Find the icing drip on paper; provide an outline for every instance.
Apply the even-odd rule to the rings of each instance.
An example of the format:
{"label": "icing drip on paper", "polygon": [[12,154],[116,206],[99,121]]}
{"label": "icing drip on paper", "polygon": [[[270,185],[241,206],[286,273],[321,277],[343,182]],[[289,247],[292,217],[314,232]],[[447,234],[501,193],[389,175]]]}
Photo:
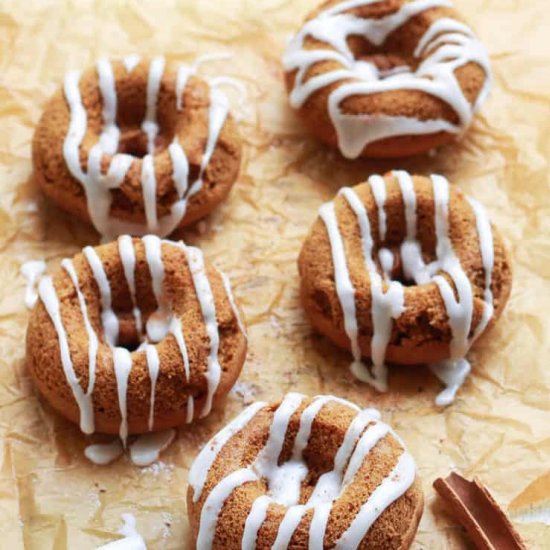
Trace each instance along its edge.
{"label": "icing drip on paper", "polygon": [[[479,203],[468,198],[475,216],[485,280],[483,316],[470,338],[475,298],[472,286],[454,250],[449,233],[449,183],[442,176],[432,176],[435,209],[436,259],[429,264],[425,264],[417,234],[416,194],[411,176],[403,171],[394,171],[400,188],[405,210],[406,236],[399,249],[404,276],[418,285],[434,282],[438,287],[445,305],[452,336],[450,344],[450,359],[431,367],[433,371],[448,387],[436,400],[437,405],[448,405],[471,370],[465,356],[472,344],[487,326],[494,313],[491,285],[494,262],[494,252],[491,226],[485,211]],[[381,176],[371,176],[368,181],[377,209],[379,241],[378,260],[382,270],[382,276],[377,267],[369,215],[362,201],[352,188],[343,188],[340,192],[356,217],[361,239],[363,258],[370,282],[373,326],[371,344],[372,372],[361,362],[361,351],[358,338],[358,324],[355,300],[355,289],[348,269],[344,242],[339,229],[334,202],[327,203],[321,207],[319,214],[325,224],[331,249],[336,291],[344,315],[344,327],[351,344],[353,359],[351,370],[357,378],[370,384],[380,391],[387,390],[387,370],[383,363],[391,336],[394,319],[398,319],[406,308],[404,288],[400,282],[390,280],[393,256],[383,245],[387,230],[387,215],[385,210],[386,186]],[[392,260],[383,260],[390,255]]]}
{"label": "icing drip on paper", "polygon": [[93,444],[86,447],[84,453],[87,459],[97,465],[106,465],[118,459],[124,453],[124,449],[120,439],[116,439],[108,443]]}
{"label": "icing drip on paper", "polygon": [[[149,67],[146,96],[146,112],[141,128],[147,138],[147,154],[142,158],[140,176],[146,223],[127,222],[111,216],[112,190],[119,188],[123,183],[136,157],[126,154],[117,153],[120,139],[120,130],[116,124],[117,96],[113,71],[110,61],[102,59],[97,62],[97,72],[103,104],[103,126],[98,142],[90,149],[86,170],[82,169],[80,161],[80,148],[87,130],[87,113],[83,103],[79,87],[80,73],[72,72],[65,77],[64,93],[70,112],[70,122],[63,148],[64,159],[70,172],[82,185],[85,192],[89,214],[95,228],[108,240],[120,234],[141,235],[153,233],[163,236],[173,232],[185,215],[189,198],[202,189],[204,174],[213,156],[221,132],[229,113],[228,98],[216,87],[225,83],[215,81],[210,89],[210,105],[208,119],[209,133],[201,161],[199,176],[194,183],[189,182],[189,161],[176,136],[168,148],[173,167],[173,180],[178,199],[171,205],[170,213],[159,219],[157,211],[157,187],[154,158],[155,150],[155,141],[159,131],[157,116],[158,97],[165,68],[165,61],[162,56],[152,59]],[[178,68],[176,84],[176,100],[178,110],[184,109],[183,96],[189,77],[196,73],[201,64],[210,60],[221,59],[221,55],[201,56],[191,67],[183,66]],[[140,61],[139,56],[127,56],[122,60],[127,73],[131,73]],[[106,174],[102,173],[101,162],[105,155],[113,156]]]}
{"label": "icing drip on paper", "polygon": [[[187,382],[191,377],[189,359],[181,319],[174,315],[163,288],[165,275],[162,254],[162,245],[179,248],[185,254],[204,321],[206,333],[210,341],[210,351],[205,375],[208,387],[208,398],[200,416],[208,415],[221,377],[221,367],[218,356],[220,340],[214,297],[206,271],[201,251],[195,248],[188,248],[181,242],[162,241],[156,236],[148,235],[141,239],[145,252],[145,258],[151,277],[152,288],[157,304],[157,310],[148,318],[145,334],[142,334],[142,313],[136,300],[136,283],[135,279],[136,259],[133,239],[128,236],[120,236],[117,243],[123,271],[132,300],[132,311],[137,333],[144,340],[134,353],[130,353],[126,348],[118,346],[119,328],[118,317],[113,309],[111,285],[102,260],[94,248],[87,246],[83,251],[98,289],[101,306],[101,320],[105,344],[110,348],[116,381],[118,402],[121,418],[119,433],[121,441],[119,453],[116,443],[92,445],[87,448],[86,456],[95,463],[104,464],[116,459],[126,446],[128,431],[127,391],[134,358],[137,354],[144,354],[148,371],[150,387],[148,428],[151,432],[155,427],[155,398],[157,381],[162,371],[161,358],[155,345],[170,334],[175,338],[182,358],[182,366]],[[42,277],[39,286],[39,295],[56,330],[64,373],[80,411],[80,426],[83,433],[91,434],[95,429],[93,395],[98,365],[100,340],[89,318],[88,307],[72,261],[66,258],[61,263],[75,290],[79,308],[88,339],[88,385],[85,391],[81,386],[71,358],[69,343],[71,335],[67,333],[63,323],[61,307],[51,277]],[[165,432],[151,434],[133,444],[130,451],[142,458],[136,459],[140,464],[149,459],[142,457],[155,456],[164,448],[162,442],[174,437]],[[244,333],[232,295],[228,279],[220,272],[225,289],[237,322]],[[194,397],[188,394],[186,409],[186,423],[192,422],[195,415]]]}
{"label": "icing drip on paper", "polygon": [[126,513],[121,515],[124,523],[123,527],[118,531],[124,538],[115,541],[96,548],[96,550],[147,550],[145,542],[137,530],[135,517],[131,514]]}
{"label": "icing drip on paper", "polygon": [[[149,433],[138,436],[129,446],[129,458],[134,465],[142,467],[150,465],[158,460],[161,452],[163,451],[171,444],[175,437],[175,430],[171,429],[163,431]],[[120,439],[116,439],[108,443],[93,444],[86,447],[84,454],[91,462],[97,465],[106,465],[118,459],[124,452],[124,448]]]}
{"label": "icing drip on paper", "polygon": [[147,466],[157,461],[161,452],[167,448],[173,442],[175,435],[175,430],[170,429],[163,431],[150,433],[139,436],[136,440],[130,447],[130,456],[132,463],[138,466]]}
{"label": "icing drip on paper", "polygon": [[[290,393],[284,399],[274,413],[267,440],[252,464],[229,474],[213,487],[202,505],[196,548],[203,550],[212,548],[218,520],[226,501],[233,492],[247,483],[257,483],[264,479],[269,490],[254,501],[246,518],[241,547],[246,550],[255,548],[258,534],[267,516],[269,506],[276,504],[285,506],[287,510],[279,526],[273,548],[287,548],[298,525],[308,511],[313,513],[309,536],[309,548],[322,550],[330,512],[335,501],[354,479],[375,445],[389,434],[395,436],[388,426],[381,422],[377,411],[370,409],[362,411],[349,402],[329,396],[318,396],[301,412],[298,431],[295,438],[291,458],[286,462],[279,465],[279,459],[292,416],[297,413],[305,398],[301,394]],[[308,475],[308,467],[302,455],[309,441],[313,424],[322,408],[334,402],[342,403],[357,412],[335,457],[333,469],[319,478],[306,504],[300,504],[301,485]],[[417,472],[411,456],[404,450],[394,468],[362,505],[356,517],[337,542],[337,548],[345,549],[357,547],[379,515],[411,486]],[[235,421],[222,430],[201,452],[192,466],[189,478],[194,491],[194,503],[199,500],[210,469],[221,451],[234,435],[243,429],[266,404],[258,403],[245,410]]]}
{"label": "icing drip on paper", "polygon": [[[406,65],[387,71],[380,70],[373,62],[356,60],[347,39],[355,34],[363,37],[376,47],[381,47],[391,34],[419,14],[432,8],[453,6],[451,0],[414,0],[404,3],[393,13],[381,18],[360,18],[346,11],[372,4],[374,0],[352,0],[334,5],[307,22],[289,44],[283,58],[284,69],[288,72],[296,71],[294,86],[290,95],[291,106],[301,108],[315,92],[335,83],[339,85],[328,95],[327,108],[337,135],[339,148],[346,158],[357,158],[370,143],[396,136],[429,134],[442,131],[458,133],[469,125],[475,112],[489,93],[490,85],[490,64],[487,52],[469,27],[458,21],[447,17],[435,19],[420,39],[413,55],[418,64],[414,72]],[[413,117],[378,115],[354,115],[343,112],[341,105],[350,97],[371,95],[396,90],[417,90],[442,100],[454,110],[459,120],[458,126],[443,119],[421,120]],[[454,72],[469,63],[477,63],[486,74],[485,84],[473,106],[467,101]],[[337,63],[333,70],[308,78],[309,70],[316,64],[331,61]],[[304,44],[308,36],[330,47],[309,49]]]}
{"label": "icing drip on paper", "polygon": [[20,266],[20,271],[26,281],[26,285],[24,302],[27,309],[33,309],[38,300],[37,285],[40,278],[45,272],[47,267],[45,262],[42,260],[32,260],[24,263]]}

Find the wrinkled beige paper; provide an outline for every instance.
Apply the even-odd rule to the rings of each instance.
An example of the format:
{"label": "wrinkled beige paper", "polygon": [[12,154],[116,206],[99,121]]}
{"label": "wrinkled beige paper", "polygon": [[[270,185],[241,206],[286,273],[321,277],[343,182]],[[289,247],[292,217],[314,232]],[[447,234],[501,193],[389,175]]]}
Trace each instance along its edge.
{"label": "wrinkled beige paper", "polygon": [[[308,136],[288,107],[282,81],[280,55],[289,36],[317,0],[260,0],[120,2],[4,1],[0,3],[0,490],[0,547],[11,549],[88,549],[115,539],[124,512],[132,512],[150,549],[190,548],[185,500],[188,467],[202,444],[244,405],[242,396],[232,393],[225,410],[190,428],[180,428],[177,439],[157,464],[141,470],[123,459],[108,467],[95,467],[82,456],[86,439],[39,400],[24,367],[24,337],[28,314],[23,303],[24,281],[19,272],[21,261],[45,258],[52,269],[84,245],[99,242],[96,234],[43,199],[31,182],[30,142],[44,103],[61,82],[65,71],[86,67],[101,55],[164,54],[177,61],[191,61],[197,53],[234,52],[234,61],[205,65],[204,74],[223,73],[243,80],[250,96],[245,110],[239,109],[236,95],[229,89],[246,144],[242,175],[227,203],[185,237],[232,277],[235,293],[244,307],[250,329],[250,351],[241,379],[245,398],[277,399],[287,390],[342,395],[364,405],[376,405],[402,435],[416,458],[426,493],[426,508],[414,548],[465,548],[469,545],[461,530],[446,513],[430,487],[433,480],[455,468],[468,477],[478,475],[505,509],[527,486],[550,471],[550,327],[546,319],[550,308],[550,204],[548,159],[550,155],[550,15],[547,0],[455,0],[489,46],[494,68],[495,91],[463,143],[444,148],[434,156],[395,162],[346,161]],[[359,183],[371,173],[399,167],[421,173],[441,172],[485,204],[504,235],[514,256],[514,291],[500,325],[473,350],[474,372],[454,405],[443,411],[432,404],[440,386],[426,368],[393,368],[389,393],[381,396],[352,380],[347,368],[350,357],[311,332],[299,304],[296,260],[300,245],[322,201],[330,199],[341,185]],[[541,524],[517,525],[530,548],[550,548],[550,527]]]}

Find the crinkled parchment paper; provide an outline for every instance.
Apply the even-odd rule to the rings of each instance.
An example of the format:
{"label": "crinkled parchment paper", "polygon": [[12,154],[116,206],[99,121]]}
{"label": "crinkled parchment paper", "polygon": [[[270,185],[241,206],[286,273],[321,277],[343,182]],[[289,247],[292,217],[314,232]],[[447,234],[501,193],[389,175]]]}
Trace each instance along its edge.
{"label": "crinkled parchment paper", "polygon": [[[550,308],[550,204],[548,159],[550,155],[550,13],[547,0],[455,0],[489,47],[495,74],[495,92],[463,142],[419,159],[390,162],[346,161],[308,135],[288,107],[282,81],[280,55],[289,36],[317,0],[262,0],[114,2],[2,1],[0,5],[0,547],[12,549],[88,549],[115,539],[124,512],[132,512],[150,549],[190,548],[185,500],[188,467],[201,445],[251,398],[276,399],[288,390],[343,395],[361,404],[377,406],[402,435],[416,458],[426,491],[426,508],[414,548],[466,548],[468,541],[432,492],[431,481],[455,468],[466,476],[479,476],[505,509],[530,483],[550,493],[550,383],[548,312]],[[191,61],[199,52],[234,52],[233,62],[212,63],[202,69],[205,74],[223,73],[243,80],[249,92],[245,110],[230,90],[246,144],[242,175],[227,203],[185,236],[230,276],[248,319],[251,347],[238,388],[229,397],[226,408],[205,421],[180,429],[176,441],[155,465],[140,470],[124,458],[109,467],[95,467],[83,457],[85,438],[38,399],[24,366],[24,337],[28,314],[23,303],[24,281],[19,272],[22,261],[45,258],[51,269],[86,244],[99,242],[97,234],[44,201],[31,181],[30,142],[43,106],[68,70],[87,66],[100,56],[164,54],[175,61]],[[353,380],[347,369],[351,357],[312,333],[298,302],[297,253],[319,206],[343,185],[359,183],[370,174],[400,167],[419,173],[441,172],[485,204],[506,238],[514,258],[514,290],[501,323],[472,351],[473,373],[453,405],[442,411],[433,405],[440,385],[426,368],[392,368],[389,393],[381,395]],[[550,526],[517,523],[530,548],[550,548]],[[530,490],[519,499],[525,507],[538,491]]]}

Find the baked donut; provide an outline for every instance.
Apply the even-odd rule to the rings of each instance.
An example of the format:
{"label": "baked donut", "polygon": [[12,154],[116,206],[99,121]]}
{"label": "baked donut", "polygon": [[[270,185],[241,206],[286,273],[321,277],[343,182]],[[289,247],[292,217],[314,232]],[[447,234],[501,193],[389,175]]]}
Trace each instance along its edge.
{"label": "baked donut", "polygon": [[[411,176],[403,171],[396,171],[383,176],[371,176],[367,182],[352,188],[342,188],[334,201],[325,204],[305,241],[299,257],[302,302],[313,326],[338,345],[351,350],[354,358],[353,372],[382,391],[386,388],[385,361],[400,364],[436,363],[447,359],[458,360],[464,357],[473,342],[499,318],[509,297],[512,277],[510,262],[502,239],[490,222],[482,205],[466,197],[441,176]],[[372,376],[361,362],[361,356],[371,357],[373,364]]]}
{"label": "baked donut", "polygon": [[197,66],[174,66],[161,57],[148,60],[132,56],[120,61],[99,60],[95,66],[82,73],[67,73],[63,88],[55,94],[48,104],[36,130],[33,141],[34,177],[46,195],[63,209],[93,224],[97,231],[109,239],[122,234],[141,235],[150,233],[164,236],[205,216],[226,198],[239,173],[241,154],[241,140],[231,115],[227,98],[215,85],[211,86],[195,75]]}
{"label": "baked donut", "polygon": [[246,355],[246,336],[226,277],[204,261],[199,249],[148,235],[139,240],[123,235],[117,241],[93,248],[89,246],[71,260],[66,258],[53,277],[43,277],[39,284],[39,299],[30,317],[26,340],[27,362],[32,376],[42,394],[53,407],[72,422],[79,422],[83,432],[119,433],[124,442],[127,435],[162,430],[208,415],[213,405],[225,396],[239,375]]}
{"label": "baked donut", "polygon": [[473,115],[488,95],[490,87],[490,64],[487,51],[453,8],[451,0],[329,0],[309,16],[286,50],[283,61],[291,106],[296,109],[312,132],[330,145],[337,146],[345,157],[395,157],[419,154],[451,141],[470,125]]}
{"label": "baked donut", "polygon": [[414,461],[397,435],[381,421],[378,412],[372,409],[361,410],[350,402],[330,396],[318,396],[312,399],[296,393],[290,393],[279,403],[269,405],[262,402],[253,404],[214,437],[201,451],[189,471],[188,510],[197,550],[223,549],[228,550],[277,548],[321,550],[326,547],[340,550],[367,549],[393,550],[409,548],[416,532],[423,508],[423,496]]}

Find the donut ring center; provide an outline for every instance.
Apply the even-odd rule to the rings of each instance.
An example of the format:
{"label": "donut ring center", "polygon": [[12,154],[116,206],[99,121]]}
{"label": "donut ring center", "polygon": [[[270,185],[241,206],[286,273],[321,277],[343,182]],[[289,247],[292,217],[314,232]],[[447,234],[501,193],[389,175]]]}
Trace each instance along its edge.
{"label": "donut ring center", "polygon": [[104,152],[109,155],[124,154],[140,159],[148,154],[157,155],[166,150],[175,137],[181,116],[176,104],[173,87],[164,81],[164,75],[160,68],[164,69],[163,60],[153,60],[148,74],[138,70],[131,73],[115,74],[110,70],[101,69],[100,61],[96,99],[90,105],[86,105],[89,122],[89,131],[98,141],[102,142]]}

